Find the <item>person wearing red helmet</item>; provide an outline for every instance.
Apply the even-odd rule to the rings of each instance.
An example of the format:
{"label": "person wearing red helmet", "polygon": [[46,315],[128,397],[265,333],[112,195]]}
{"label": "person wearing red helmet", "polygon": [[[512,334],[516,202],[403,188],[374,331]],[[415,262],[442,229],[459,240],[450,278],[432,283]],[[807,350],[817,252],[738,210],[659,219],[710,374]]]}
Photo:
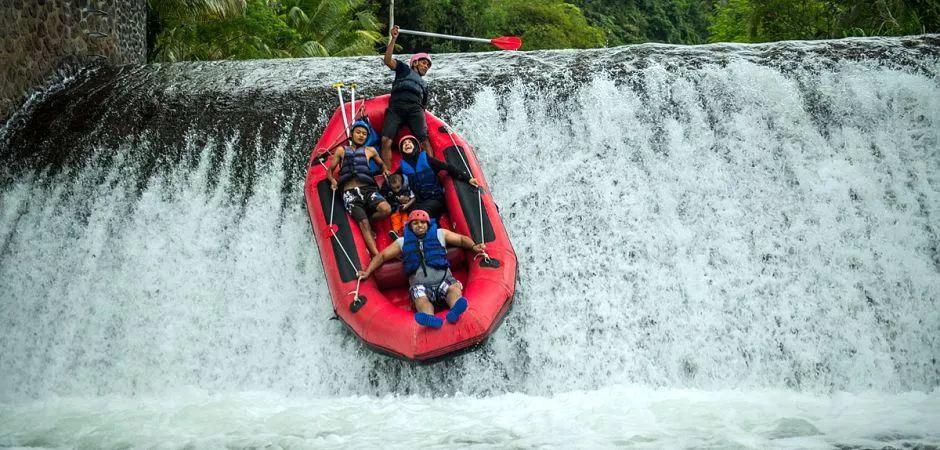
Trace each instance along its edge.
{"label": "person wearing red helmet", "polygon": [[444,320],[434,315],[435,305],[442,307],[446,304],[450,309],[445,317],[450,324],[456,323],[468,307],[468,300],[462,296],[462,285],[453,275],[446,257],[446,246],[451,245],[478,252],[485,251],[485,243],[475,243],[471,238],[437,227],[436,222],[432,222],[427,212],[422,210],[412,210],[405,228],[405,235],[397,240],[373,258],[366,269],[357,273],[360,278],[367,278],[386,261],[402,256],[404,269],[409,281],[409,294],[416,311],[414,318],[418,324],[433,328],[441,328]]}
{"label": "person wearing red helmet", "polygon": [[428,100],[428,87],[423,77],[431,67],[431,57],[426,53],[418,53],[412,56],[408,65],[398,59],[393,59],[392,55],[399,32],[398,26],[394,26],[391,31],[391,37],[385,52],[383,61],[385,65],[395,72],[395,78],[393,82],[389,104],[382,127],[382,143],[381,156],[386,161],[391,161],[391,147],[401,125],[406,123],[418,139],[422,148],[426,151],[430,151],[425,111]]}
{"label": "person wearing red helmet", "polygon": [[452,177],[458,180],[466,182],[475,187],[479,187],[478,181],[466,172],[444,161],[434,158],[424,151],[417,151],[417,140],[414,136],[406,135],[399,140],[399,148],[401,155],[400,166],[396,172],[405,175],[409,184],[416,195],[417,201],[413,208],[427,211],[432,218],[439,218],[446,210],[443,188],[438,178],[438,173],[445,171]]}

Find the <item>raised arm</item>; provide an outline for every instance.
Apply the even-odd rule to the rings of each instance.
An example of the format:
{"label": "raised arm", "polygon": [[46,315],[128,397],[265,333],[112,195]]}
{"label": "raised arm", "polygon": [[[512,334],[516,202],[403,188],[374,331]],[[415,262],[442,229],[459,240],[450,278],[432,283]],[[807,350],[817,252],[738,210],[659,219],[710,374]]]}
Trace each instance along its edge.
{"label": "raised arm", "polygon": [[449,245],[459,247],[477,252],[481,252],[485,250],[485,243],[474,244],[474,241],[470,238],[457,233],[452,232],[448,230],[444,230],[445,243]]}
{"label": "raised arm", "polygon": [[392,57],[393,52],[394,48],[399,32],[399,28],[396,24],[391,31],[391,37],[388,44],[385,52],[383,61],[386,66],[393,70],[396,70],[397,63]]}

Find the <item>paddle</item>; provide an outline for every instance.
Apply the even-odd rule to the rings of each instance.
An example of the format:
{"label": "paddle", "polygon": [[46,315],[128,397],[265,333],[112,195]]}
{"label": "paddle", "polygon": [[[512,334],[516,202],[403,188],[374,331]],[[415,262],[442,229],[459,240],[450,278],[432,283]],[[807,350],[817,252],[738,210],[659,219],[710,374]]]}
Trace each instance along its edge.
{"label": "paddle", "polygon": [[459,36],[425,32],[402,29],[399,29],[399,33],[421,36],[442,38],[446,39],[466,41],[492,44],[497,47],[504,50],[517,50],[522,46],[522,41],[519,37],[513,36],[502,36],[490,39],[474,38]]}

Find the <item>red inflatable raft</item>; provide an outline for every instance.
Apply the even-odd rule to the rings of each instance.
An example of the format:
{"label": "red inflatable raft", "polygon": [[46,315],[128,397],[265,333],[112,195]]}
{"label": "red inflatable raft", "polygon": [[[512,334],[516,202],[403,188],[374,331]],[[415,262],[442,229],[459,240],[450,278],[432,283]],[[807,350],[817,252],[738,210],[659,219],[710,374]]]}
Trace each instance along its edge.
{"label": "red inflatable raft", "polygon": [[[496,206],[491,197],[482,171],[470,146],[437,117],[426,113],[430,141],[434,156],[464,170],[468,169],[484,189],[479,190],[464,182],[455,180],[443,173],[438,175],[444,189],[448,213],[440,221],[441,226],[470,237],[477,243],[485,241],[488,260],[463,249],[447,249],[454,276],[462,282],[469,307],[456,325],[447,323],[440,329],[425,328],[414,321],[414,310],[408,297],[408,283],[400,260],[387,262],[359,286],[359,295],[366,298],[366,304],[355,314],[349,309],[357,284],[356,272],[369,263],[370,257],[358,226],[344,210],[340,190],[334,194],[326,177],[327,159],[337,147],[346,145],[344,120],[338,107],[310,156],[304,190],[307,207],[319,250],[336,315],[364,342],[375,351],[418,362],[432,362],[481,343],[497,328],[510,306],[515,288],[517,260]],[[388,95],[356,102],[356,107],[379,132],[389,99]],[[388,219],[372,224],[380,251],[390,244]],[[390,169],[397,169],[400,156],[395,148]],[[448,310],[435,311],[442,319]],[[350,104],[343,105],[348,115]],[[409,133],[404,128],[398,135]]]}

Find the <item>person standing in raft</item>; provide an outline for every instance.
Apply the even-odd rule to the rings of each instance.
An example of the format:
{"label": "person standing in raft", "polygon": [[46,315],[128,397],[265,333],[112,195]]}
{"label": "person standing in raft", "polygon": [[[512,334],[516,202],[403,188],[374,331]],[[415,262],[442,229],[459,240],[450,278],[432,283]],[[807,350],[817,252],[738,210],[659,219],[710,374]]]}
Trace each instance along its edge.
{"label": "person standing in raft", "polygon": [[381,156],[386,161],[391,161],[391,147],[401,125],[406,122],[413,134],[419,138],[422,148],[426,151],[430,151],[425,113],[428,99],[428,87],[423,77],[431,67],[430,55],[426,53],[418,53],[412,56],[409,66],[401,61],[392,58],[395,43],[399,34],[399,26],[394,26],[391,31],[391,37],[385,52],[383,61],[385,65],[395,72],[389,103],[382,127],[382,145]]}
{"label": "person standing in raft", "polygon": [[467,182],[475,187],[479,187],[478,181],[465,172],[448,163],[429,156],[427,152],[417,150],[417,140],[414,136],[408,135],[401,138],[399,142],[399,149],[401,153],[400,167],[395,173],[401,173],[407,177],[409,184],[416,195],[417,201],[414,208],[426,211],[433,218],[439,218],[445,211],[446,207],[444,201],[443,189],[436,175],[441,171],[445,171],[454,178]]}
{"label": "person standing in raft", "polygon": [[452,324],[457,322],[468,306],[468,301],[462,294],[462,284],[454,278],[446,257],[446,245],[456,246],[482,253],[485,249],[485,243],[475,244],[471,238],[443,229],[438,228],[436,224],[431,222],[428,213],[422,210],[413,210],[409,216],[409,220],[405,227],[404,237],[400,238],[372,259],[366,270],[357,272],[360,278],[367,278],[386,261],[402,256],[404,269],[409,279],[409,293],[416,310],[414,317],[418,324],[433,328],[440,328],[443,324],[443,319],[434,316],[434,304],[441,306],[445,303],[451,309],[446,315],[446,320]]}
{"label": "person standing in raft", "polygon": [[[365,145],[369,130],[367,123],[361,120],[354,123],[351,130],[352,146],[346,146],[337,150],[333,155],[327,169],[327,176],[334,191],[339,187],[343,190],[343,201],[346,210],[358,224],[362,232],[362,236],[371,255],[375,256],[378,252],[370,221],[383,219],[391,213],[391,206],[379,192],[369,165],[369,160],[374,160],[382,167],[383,173],[388,174],[389,170],[374,148]],[[340,164],[340,174],[338,182],[333,175],[333,169]]]}

